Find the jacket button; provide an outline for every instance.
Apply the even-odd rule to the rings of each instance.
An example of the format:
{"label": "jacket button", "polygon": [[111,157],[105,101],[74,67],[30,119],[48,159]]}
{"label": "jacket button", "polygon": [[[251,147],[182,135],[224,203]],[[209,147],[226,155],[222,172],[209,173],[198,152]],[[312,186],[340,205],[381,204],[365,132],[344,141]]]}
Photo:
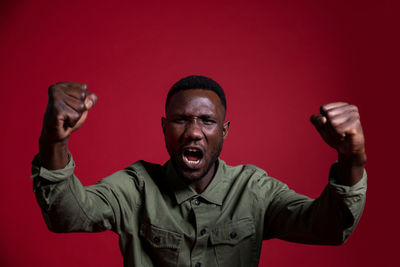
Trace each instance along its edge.
{"label": "jacket button", "polygon": [[153,242],[157,244],[160,242],[160,237],[156,236],[153,238]]}
{"label": "jacket button", "polygon": [[199,262],[198,261],[195,265],[195,267],[201,267],[201,263]]}
{"label": "jacket button", "polygon": [[231,232],[230,235],[230,236],[233,240],[237,235],[237,233],[235,232]]}
{"label": "jacket button", "polygon": [[200,201],[197,199],[196,198],[194,202],[196,206],[199,206],[200,205]]}
{"label": "jacket button", "polygon": [[200,236],[201,234],[202,236],[206,233],[206,229],[202,229],[200,232]]}

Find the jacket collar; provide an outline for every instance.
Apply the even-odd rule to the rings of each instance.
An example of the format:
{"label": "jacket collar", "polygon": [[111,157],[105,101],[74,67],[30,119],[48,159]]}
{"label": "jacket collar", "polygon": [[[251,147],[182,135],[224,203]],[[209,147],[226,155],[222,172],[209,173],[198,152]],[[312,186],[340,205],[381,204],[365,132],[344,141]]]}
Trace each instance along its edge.
{"label": "jacket collar", "polygon": [[166,175],[167,181],[175,197],[177,204],[179,205],[186,201],[197,197],[202,198],[207,201],[214,204],[218,205],[222,205],[224,199],[228,192],[230,183],[228,177],[225,176],[226,172],[226,163],[222,160],[218,158],[217,170],[213,178],[209,184],[203,192],[199,194],[189,186],[185,184],[181,177],[177,173],[171,161],[169,161],[163,166],[166,170]]}

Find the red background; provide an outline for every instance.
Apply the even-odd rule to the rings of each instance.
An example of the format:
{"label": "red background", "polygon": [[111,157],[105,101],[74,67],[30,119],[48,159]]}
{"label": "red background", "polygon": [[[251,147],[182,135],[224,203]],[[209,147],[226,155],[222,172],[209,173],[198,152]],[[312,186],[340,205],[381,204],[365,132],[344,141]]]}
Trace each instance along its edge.
{"label": "red background", "polygon": [[326,184],[328,169],[336,155],[320,138],[308,119],[323,103],[340,100],[351,102],[359,106],[367,142],[369,187],[366,209],[358,227],[345,245],[337,247],[300,245],[276,240],[264,242],[260,266],[393,266],[398,261],[399,223],[398,207],[399,183],[397,171],[399,144],[398,140],[399,38],[399,6],[392,1],[278,1],[180,1],[4,1],[0,1],[0,39],[1,123],[0,266],[123,266],[116,235],[110,232],[95,234],[54,234],[47,230],[31,190],[30,161],[38,150],[37,142],[47,98],[47,86],[63,80],[85,82],[99,97],[98,105],[90,112],[87,122],[71,139],[70,148],[77,162],[76,173],[86,186],[139,159],[162,163],[169,159],[164,147],[160,120],[167,91],[175,81],[189,74],[203,74],[216,79],[226,90],[231,130],[221,157],[230,164],[251,163],[261,167],[299,192],[316,198]]}

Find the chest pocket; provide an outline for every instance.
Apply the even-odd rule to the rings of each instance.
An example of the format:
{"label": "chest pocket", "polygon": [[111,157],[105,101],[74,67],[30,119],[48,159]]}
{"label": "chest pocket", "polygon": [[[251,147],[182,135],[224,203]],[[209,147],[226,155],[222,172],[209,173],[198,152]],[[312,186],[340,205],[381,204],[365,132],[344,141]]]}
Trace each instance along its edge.
{"label": "chest pocket", "polygon": [[255,235],[255,228],[253,220],[250,218],[246,218],[218,225],[210,232],[210,241],[214,249],[217,258],[218,266],[228,266],[232,267],[237,266],[257,266],[258,262],[257,255],[257,251]]}
{"label": "chest pocket", "polygon": [[143,257],[142,262],[146,267],[149,260],[155,266],[177,266],[183,235],[181,234],[162,229],[152,225],[148,224],[142,224],[140,228],[140,235],[142,239],[144,249],[148,257]]}

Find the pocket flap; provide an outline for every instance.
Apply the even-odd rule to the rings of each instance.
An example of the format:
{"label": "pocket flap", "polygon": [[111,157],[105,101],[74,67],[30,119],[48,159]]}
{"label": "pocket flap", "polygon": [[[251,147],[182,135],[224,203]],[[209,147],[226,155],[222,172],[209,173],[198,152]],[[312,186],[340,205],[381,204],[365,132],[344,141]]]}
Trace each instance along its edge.
{"label": "pocket flap", "polygon": [[178,233],[173,232],[159,228],[155,226],[148,224],[142,224],[140,227],[140,234],[148,243],[154,247],[159,248],[166,248],[178,250],[180,246],[181,241],[183,237],[183,235]]}
{"label": "pocket flap", "polygon": [[237,221],[233,221],[228,223],[224,223],[219,225],[214,229],[211,232],[210,236],[210,240],[213,245],[223,244],[234,245],[238,243],[242,240],[254,234],[255,233],[255,229],[253,221],[251,218],[244,218]]}

